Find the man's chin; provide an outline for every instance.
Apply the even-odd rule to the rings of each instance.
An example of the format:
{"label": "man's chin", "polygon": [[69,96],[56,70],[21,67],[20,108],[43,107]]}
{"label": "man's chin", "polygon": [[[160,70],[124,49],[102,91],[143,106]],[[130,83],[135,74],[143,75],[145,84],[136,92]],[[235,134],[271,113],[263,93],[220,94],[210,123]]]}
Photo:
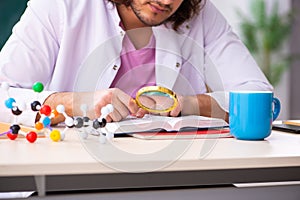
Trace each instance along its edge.
{"label": "man's chin", "polygon": [[156,21],[150,20],[146,21],[148,20],[141,20],[141,22],[147,26],[158,26],[162,25],[165,21],[158,22]]}

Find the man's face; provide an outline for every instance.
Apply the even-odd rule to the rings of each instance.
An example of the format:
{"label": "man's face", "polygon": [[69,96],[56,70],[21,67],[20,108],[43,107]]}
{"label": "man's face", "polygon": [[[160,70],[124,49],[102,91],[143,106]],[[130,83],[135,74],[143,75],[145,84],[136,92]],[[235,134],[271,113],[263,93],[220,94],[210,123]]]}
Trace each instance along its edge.
{"label": "man's face", "polygon": [[161,24],[169,18],[179,7],[183,1],[184,0],[132,0],[131,7],[133,11],[140,21],[149,26],[157,26]]}

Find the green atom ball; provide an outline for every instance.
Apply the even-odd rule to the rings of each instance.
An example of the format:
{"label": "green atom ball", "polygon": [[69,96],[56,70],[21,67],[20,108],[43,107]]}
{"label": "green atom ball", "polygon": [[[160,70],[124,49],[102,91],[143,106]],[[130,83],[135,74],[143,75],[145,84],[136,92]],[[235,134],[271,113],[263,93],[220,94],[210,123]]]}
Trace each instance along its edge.
{"label": "green atom ball", "polygon": [[43,91],[44,87],[44,86],[41,82],[37,82],[33,84],[35,85],[32,86],[32,88],[34,91],[39,93]]}

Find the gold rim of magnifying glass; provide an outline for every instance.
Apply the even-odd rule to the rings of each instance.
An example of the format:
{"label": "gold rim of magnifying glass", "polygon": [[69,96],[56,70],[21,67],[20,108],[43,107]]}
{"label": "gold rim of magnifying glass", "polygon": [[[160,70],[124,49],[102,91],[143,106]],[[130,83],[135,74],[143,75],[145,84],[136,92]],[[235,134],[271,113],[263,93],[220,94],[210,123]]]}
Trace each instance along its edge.
{"label": "gold rim of magnifying glass", "polygon": [[[178,104],[178,101],[175,93],[171,90],[164,87],[158,86],[147,86],[138,90],[135,101],[139,107],[143,108],[143,109],[153,113],[157,113],[168,112],[172,111]],[[161,92],[167,94],[172,98],[174,102],[172,106],[166,109],[162,110],[158,110],[149,108],[140,103],[139,98],[142,94],[146,93],[147,92]]]}

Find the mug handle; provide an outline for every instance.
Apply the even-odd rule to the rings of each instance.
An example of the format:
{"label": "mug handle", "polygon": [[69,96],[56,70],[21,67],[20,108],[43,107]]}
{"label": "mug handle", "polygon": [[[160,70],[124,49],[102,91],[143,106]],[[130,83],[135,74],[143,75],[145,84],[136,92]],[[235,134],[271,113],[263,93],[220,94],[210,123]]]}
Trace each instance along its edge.
{"label": "mug handle", "polygon": [[273,121],[276,120],[279,114],[281,109],[281,105],[279,99],[278,99],[274,97],[273,100],[274,107],[273,114]]}

